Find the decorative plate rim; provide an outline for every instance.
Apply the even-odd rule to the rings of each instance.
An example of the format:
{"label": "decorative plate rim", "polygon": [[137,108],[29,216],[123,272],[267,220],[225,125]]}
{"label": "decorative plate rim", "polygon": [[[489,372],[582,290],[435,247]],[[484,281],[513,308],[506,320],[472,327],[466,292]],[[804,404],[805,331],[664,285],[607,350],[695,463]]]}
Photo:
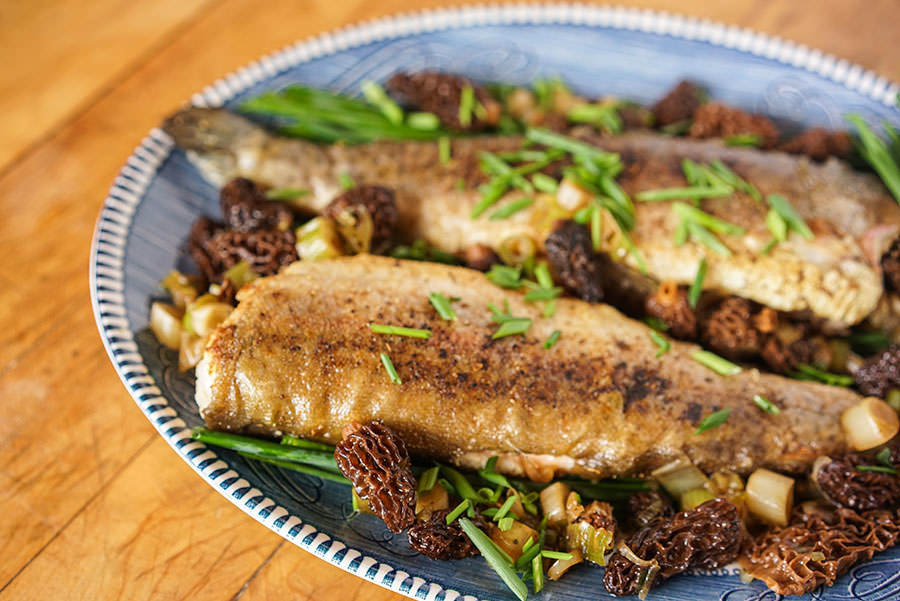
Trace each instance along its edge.
{"label": "decorative plate rim", "polygon": [[[173,149],[172,140],[158,128],[152,129],[125,162],[108,193],[98,217],[91,244],[90,285],[92,307],[103,344],[116,371],[137,405],[164,439],[201,477],[241,510],[294,544],[350,573],[407,596],[432,601],[478,601],[476,597],[430,582],[372,558],[336,539],[300,519],[255,488],[206,445],[191,439],[191,432],[165,399],[143,360],[132,333],[125,306],[124,256],[133,215],[154,175]],[[815,73],[891,107],[896,101],[900,85],[844,59],[787,40],[735,26],[663,12],[617,6],[593,6],[582,4],[507,4],[443,8],[409,12],[367,20],[313,36],[266,55],[215,81],[189,100],[196,106],[219,106],[255,84],[302,63],[374,41],[455,28],[490,25],[541,24],[583,25],[658,34],[730,48],[790,65]]]}

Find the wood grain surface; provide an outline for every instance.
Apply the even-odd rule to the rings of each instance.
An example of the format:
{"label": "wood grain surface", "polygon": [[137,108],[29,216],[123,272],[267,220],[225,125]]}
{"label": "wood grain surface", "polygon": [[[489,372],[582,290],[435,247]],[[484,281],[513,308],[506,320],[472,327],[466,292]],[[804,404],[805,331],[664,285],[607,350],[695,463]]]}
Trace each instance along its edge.
{"label": "wood grain surface", "polygon": [[[212,601],[282,599],[327,601],[382,600],[402,598],[312,557],[267,530],[211,489],[157,436],[131,400],[105,357],[91,314],[87,282],[89,244],[96,215],[115,173],[143,135],[199,88],[243,64],[301,38],[356,21],[397,12],[449,4],[430,0],[272,0],[262,3],[252,0],[95,0],[90,3],[0,0],[0,255],[6,258],[0,273],[0,583],[0,599],[184,599]],[[897,0],[732,0],[718,3],[696,0],[618,2],[622,4],[681,12],[760,30],[832,52],[894,79],[900,79],[900,47],[896,45]]]}

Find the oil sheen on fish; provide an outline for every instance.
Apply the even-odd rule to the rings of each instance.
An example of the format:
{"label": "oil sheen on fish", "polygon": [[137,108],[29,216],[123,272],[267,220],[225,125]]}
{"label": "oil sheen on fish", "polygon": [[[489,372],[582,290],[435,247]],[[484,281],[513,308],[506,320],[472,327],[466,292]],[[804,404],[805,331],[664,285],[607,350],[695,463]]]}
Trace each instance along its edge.
{"label": "oil sheen on fish", "polygon": [[[766,254],[761,253],[772,237],[765,222],[768,206],[742,193],[702,201],[702,210],[745,228],[746,235],[721,237],[733,254],[724,257],[695,242],[676,245],[672,237],[679,223],[668,203],[636,203],[636,228],[631,235],[651,277],[686,284],[693,282],[701,256],[709,262],[704,288],[748,298],[781,311],[805,312],[837,327],[857,324],[883,303],[884,292],[879,262],[881,253],[900,230],[900,209],[874,176],[854,172],[846,163],[835,160],[819,165],[803,157],[748,148],[729,148],[716,141],[671,138],[651,133],[630,133],[590,140],[600,148],[619,153],[626,168],[618,181],[628,193],[686,185],[680,163],[685,157],[700,161],[722,160],[764,194],[784,194],[817,235],[809,241],[794,233]],[[456,253],[475,243],[496,248],[503,239],[515,235],[529,235],[540,247],[557,218],[571,216],[549,196],[539,196],[531,206],[504,220],[470,219],[470,212],[481,196],[476,187],[486,180],[478,165],[479,150],[512,150],[522,146],[519,137],[483,137],[453,140],[450,163],[441,164],[437,142],[381,142],[357,146],[319,146],[305,141],[275,137],[246,119],[223,110],[191,108],[173,116],[163,126],[211,182],[219,186],[234,176],[244,176],[275,187],[299,187],[313,191],[297,201],[300,208],[319,213],[340,190],[339,175],[347,173],[357,182],[379,184],[395,188],[403,229],[408,238],[421,238],[445,252]],[[637,260],[613,239],[606,250],[636,271]],[[501,203],[524,195],[514,189]]]}
{"label": "oil sheen on fish", "polygon": [[[686,456],[707,473],[727,468],[745,473],[760,465],[792,473],[804,471],[818,455],[842,452],[846,447],[838,417],[861,397],[851,390],[768,375],[750,369],[726,378],[691,359],[698,346],[673,341],[671,350],[658,358],[646,324],[627,318],[607,305],[559,298],[555,316],[543,318],[541,303],[525,303],[523,294],[495,287],[481,273],[464,268],[364,255],[354,257],[294,263],[277,275],[256,280],[239,291],[239,306],[213,335],[197,368],[196,400],[210,428],[259,434],[285,433],[335,443],[348,422],[380,419],[399,432],[414,452],[471,467],[481,467],[489,456],[500,455],[499,470],[543,480],[562,473],[602,476],[642,475],[669,460]],[[507,301],[510,314],[534,319],[526,334],[491,339],[497,327],[486,304],[502,307]],[[371,323],[429,329],[430,339],[374,334]],[[457,320],[442,320],[427,299],[431,291],[458,298],[452,305]],[[725,408],[732,410],[724,424],[697,435],[694,430],[705,416]],[[782,410],[777,416],[763,412],[751,401],[754,394],[762,394]],[[382,364],[380,353],[389,355],[402,383],[393,384]],[[554,347],[545,350],[544,343],[555,329],[563,333]]]}

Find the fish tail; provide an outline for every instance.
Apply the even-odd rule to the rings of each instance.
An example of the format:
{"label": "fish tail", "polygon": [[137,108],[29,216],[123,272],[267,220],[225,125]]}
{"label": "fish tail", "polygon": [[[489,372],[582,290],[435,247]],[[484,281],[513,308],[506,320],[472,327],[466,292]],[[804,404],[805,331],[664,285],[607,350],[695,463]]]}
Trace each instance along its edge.
{"label": "fish tail", "polygon": [[183,149],[199,152],[230,151],[243,145],[248,139],[266,137],[263,129],[243,117],[220,108],[204,108],[192,106],[174,113],[163,122],[162,129],[173,138],[175,144]]}

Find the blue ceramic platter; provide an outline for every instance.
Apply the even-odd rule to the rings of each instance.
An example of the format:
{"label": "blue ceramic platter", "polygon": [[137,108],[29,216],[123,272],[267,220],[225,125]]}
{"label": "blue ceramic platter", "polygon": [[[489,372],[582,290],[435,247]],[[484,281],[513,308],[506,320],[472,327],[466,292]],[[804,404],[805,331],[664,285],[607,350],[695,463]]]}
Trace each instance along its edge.
{"label": "blue ceramic platter", "polygon": [[[859,112],[871,122],[900,121],[896,105],[897,85],[853,65],[808,48],[739,29],[663,14],[600,7],[523,5],[430,12],[376,21],[305,41],[263,58],[214,84],[192,99],[193,104],[233,106],[245,97],[295,82],[356,94],[363,79],[383,80],[397,69],[440,69],[463,73],[478,79],[524,84],[537,77],[561,75],[583,95],[616,95],[647,103],[656,99],[683,76],[704,84],[715,99],[775,117],[786,129],[817,125],[841,127],[844,112]],[[347,487],[245,460],[229,451],[213,450],[190,439],[190,428],[202,424],[193,401],[193,375],[178,373],[176,354],[161,347],[147,329],[150,300],[162,296],[158,283],[171,268],[191,269],[181,251],[191,223],[200,214],[217,214],[217,195],[162,132],[154,129],[128,159],[104,203],[93,242],[91,280],[93,303],[100,332],[115,368],[142,411],[184,460],[231,502],[293,543],[359,576],[414,598],[440,601],[514,598],[479,557],[453,563],[435,562],[411,552],[403,536],[393,536],[371,515],[346,520],[351,508]],[[819,591],[803,599],[884,601],[900,599],[900,547],[855,568],[831,589]],[[742,601],[778,599],[760,583],[742,584],[732,568],[717,574],[678,576],[652,592],[650,599]],[[539,599],[565,601],[610,598],[602,588],[600,568],[581,567],[545,589]]]}

